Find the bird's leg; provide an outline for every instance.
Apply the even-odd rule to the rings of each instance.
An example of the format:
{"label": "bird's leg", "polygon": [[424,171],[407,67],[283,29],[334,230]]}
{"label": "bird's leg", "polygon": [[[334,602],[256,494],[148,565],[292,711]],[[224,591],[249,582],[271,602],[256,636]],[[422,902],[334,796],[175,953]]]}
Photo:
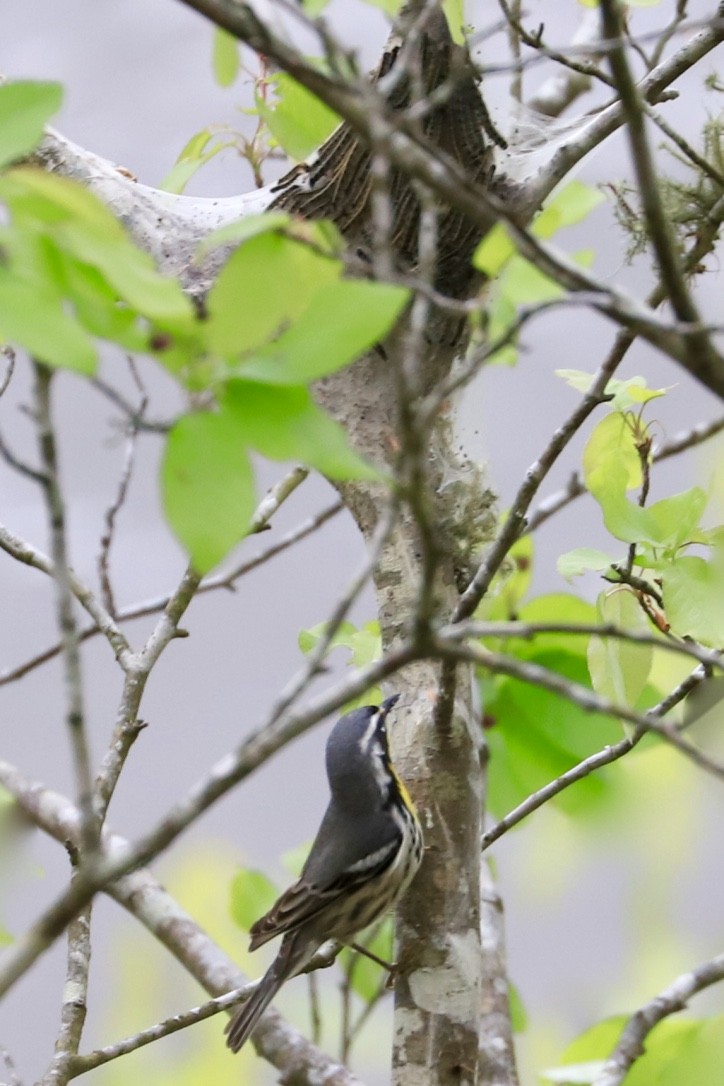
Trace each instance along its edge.
{"label": "bird's leg", "polygon": [[394,987],[395,977],[398,967],[398,963],[390,963],[376,955],[376,954],[360,944],[352,942],[349,945],[351,949],[375,962],[388,972],[388,976],[385,987],[391,989]]}

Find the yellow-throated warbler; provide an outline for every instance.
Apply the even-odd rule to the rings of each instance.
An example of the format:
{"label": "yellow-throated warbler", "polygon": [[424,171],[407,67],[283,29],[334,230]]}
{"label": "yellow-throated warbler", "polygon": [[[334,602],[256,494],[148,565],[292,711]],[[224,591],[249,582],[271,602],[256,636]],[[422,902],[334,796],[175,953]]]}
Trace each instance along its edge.
{"label": "yellow-throated warbler", "polygon": [[390,760],[385,721],[398,695],[377,706],[358,708],[340,718],[331,733],[326,746],[326,768],[332,796],[300,877],[251,928],[250,951],[283,933],[284,937],[278,955],[254,991],[227,1026],[227,1045],[235,1052],[241,1048],[283,983],[302,969],[326,940],[347,942],[381,916],[398,900],[416,873],[422,857],[422,833],[414,807]]}

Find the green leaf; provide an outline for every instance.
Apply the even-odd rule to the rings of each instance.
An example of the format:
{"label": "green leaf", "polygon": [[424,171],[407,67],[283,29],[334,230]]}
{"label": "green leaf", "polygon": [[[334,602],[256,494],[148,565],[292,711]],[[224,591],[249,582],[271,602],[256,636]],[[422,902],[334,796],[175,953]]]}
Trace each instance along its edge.
{"label": "green leaf", "polygon": [[122,299],[151,320],[191,327],[194,320],[193,307],[176,280],[160,274],[147,254],[135,246],[130,237],[101,201],[81,186],[67,179],[29,168],[17,168],[0,181],[0,193],[21,221],[27,216],[36,228],[39,222],[47,222],[47,229],[55,244],[66,252],[97,269]]}
{"label": "green leaf", "polygon": [[[669,388],[649,389],[645,377],[636,376],[626,380],[612,379],[606,385],[605,394],[612,397],[612,404],[617,411],[622,412],[638,407],[652,400],[666,394]],[[556,375],[561,377],[572,387],[584,393],[588,392],[594,379],[594,375],[586,372],[572,369],[559,369],[554,371]]]}
{"label": "green leaf", "polygon": [[703,488],[693,487],[691,489],[661,500],[650,506],[648,510],[655,527],[654,542],[659,542],[671,548],[677,548],[691,541],[696,536],[700,521],[707,504],[707,496]]}
{"label": "green leaf", "polygon": [[627,1015],[619,1015],[602,1020],[577,1037],[566,1049],[561,1060],[563,1067],[570,1065],[584,1064],[590,1061],[604,1061],[610,1054],[617,1043],[628,1020]]}
{"label": "green leaf", "polygon": [[11,945],[14,941],[14,937],[4,926],[0,925],[0,947]]}
{"label": "green leaf", "polygon": [[0,85],[0,170],[15,161],[24,158],[35,148],[42,138],[45,126],[51,117],[59,110],[62,103],[63,88],[58,82],[15,81]]}
{"label": "green leaf", "polygon": [[287,154],[299,161],[304,159],[325,140],[340,123],[340,118],[319,99],[286,73],[278,73],[270,79],[278,102],[271,108],[258,94],[256,102],[258,113],[266,122],[274,138]]}
{"label": "green leaf", "polygon": [[646,1052],[633,1066],[626,1077],[626,1086],[690,1086],[716,1083],[721,1076],[721,1069],[724,1064],[724,1014],[702,1020],[682,1019],[667,1019],[658,1024],[646,1040]]}
{"label": "green leaf", "polygon": [[488,233],[478,245],[473,255],[472,262],[474,267],[490,278],[497,276],[507,262],[513,257],[516,252],[515,246],[509,235],[504,223],[497,223]]}
{"label": "green leaf", "polygon": [[[653,646],[635,644],[622,639],[591,636],[588,647],[588,665],[594,691],[622,706],[634,707],[648,680],[653,659]],[[646,633],[650,632],[650,625],[632,589],[626,585],[621,585],[601,593],[597,602],[597,610],[602,624],[609,624],[628,631]]]}
{"label": "green leaf", "polygon": [[[604,198],[598,190],[578,181],[573,181],[554,196],[537,218],[532,227],[532,233],[541,238],[548,239],[561,229],[581,222]],[[473,265],[490,278],[497,275],[516,253],[516,248],[509,235],[504,223],[497,223],[480,243],[473,256]]]}
{"label": "green leaf", "polygon": [[211,349],[220,355],[234,357],[264,344],[302,313],[313,297],[323,286],[338,279],[341,267],[340,262],[320,255],[294,240],[273,232],[266,231],[249,239],[232,254],[219,275],[208,296],[208,341]]}
{"label": "green leaf", "polygon": [[505,279],[503,288],[508,299],[516,306],[536,304],[554,299],[563,295],[564,291],[560,285],[523,257],[515,255],[508,263],[505,270]]}
{"label": "green leaf", "polygon": [[597,481],[594,495],[600,503],[608,531],[617,538],[628,543],[643,544],[653,548],[662,548],[671,553],[698,537],[698,525],[706,505],[706,493],[697,487],[662,500],[644,509],[626,499],[624,489],[626,482],[622,465],[618,464],[610,468],[608,476]]}
{"label": "green leaf", "polygon": [[315,19],[319,17],[329,4],[330,0],[302,0],[302,5],[305,12],[311,19]]}
{"label": "green leaf", "polygon": [[528,1015],[520,993],[516,985],[509,981],[508,989],[510,1013],[511,1025],[514,1032],[518,1033],[522,1033],[526,1031],[528,1027]]}
{"label": "green leaf", "polygon": [[298,460],[334,478],[347,479],[381,479],[380,472],[357,455],[349,445],[344,430],[318,407],[305,387],[293,386],[273,386],[255,381],[235,380],[229,382],[223,394],[224,411],[235,419],[246,443],[270,459],[283,461]]}
{"label": "green leaf", "polygon": [[[402,7],[404,0],[362,0],[366,3],[373,7],[379,8],[392,19],[398,14]],[[444,0],[443,5],[444,10],[446,5],[451,3],[458,4],[460,0]],[[456,41],[458,40],[451,32],[451,34]],[[458,37],[460,36],[458,31]]]}
{"label": "green leaf", "polygon": [[6,268],[0,268],[0,341],[15,343],[45,363],[87,374],[95,373],[97,354],[94,345],[82,327],[64,308],[62,299],[49,283],[28,283],[16,278]]}
{"label": "green leaf", "polygon": [[76,259],[69,253],[54,245],[50,239],[46,239],[48,249],[53,248],[63,294],[72,301],[78,321],[93,336],[119,344],[129,351],[141,353],[146,352],[149,346],[148,328],[138,320],[138,314],[129,307],[118,304],[118,296],[101,273],[91,265]]}
{"label": "green leaf", "polygon": [[616,559],[598,549],[587,547],[582,547],[574,549],[559,556],[557,563],[558,572],[569,582],[575,577],[591,571],[599,572],[610,567]]}
{"label": "green leaf", "polygon": [[[496,815],[502,816],[528,796],[590,754],[620,738],[620,727],[617,722],[597,714],[590,714],[557,694],[507,676],[484,680],[483,699],[491,759],[489,803]],[[506,650],[517,657],[543,667],[584,686],[589,685],[584,639],[562,634],[545,634],[527,643],[516,640],[506,643]],[[537,598],[520,609],[520,619],[525,622],[591,623],[596,620],[593,608],[572,596],[557,594]],[[565,810],[577,810],[582,804],[595,802],[607,794],[607,776],[603,774],[580,781],[551,802]]]}
{"label": "green leaf", "polygon": [[166,191],[177,194],[183,193],[188,182],[201,167],[223,150],[234,145],[233,140],[223,140],[217,139],[217,133],[211,128],[206,128],[191,137],[180,153],[173,168],[162,181],[160,187]]}
{"label": "green leaf", "polygon": [[[349,650],[350,654],[349,664],[358,670],[381,658],[382,646],[380,629],[378,620],[372,620],[358,628],[348,621],[344,621],[335,632],[330,644],[330,651],[340,647]],[[327,624],[323,623],[299,633],[299,648],[307,655],[311,653],[321,639],[325,636]],[[381,703],[384,695],[379,687],[373,686],[364,691],[356,698],[345,704],[345,711],[362,706]]]}
{"label": "green leaf", "polygon": [[[630,1069],[625,1078],[626,1086],[691,1086],[696,1083],[717,1083],[724,1060],[724,1014],[707,1019],[697,1020],[681,1018],[668,1018],[659,1023],[646,1039],[646,1050]],[[560,1066],[542,1073],[548,1080],[563,1085],[593,1082],[596,1076],[585,1069],[598,1070],[615,1048],[627,1020],[627,1016],[618,1016],[600,1022],[576,1039],[565,1052]]]}
{"label": "green leaf", "polygon": [[670,387],[653,389],[648,387],[645,377],[636,376],[627,380],[610,379],[606,387],[606,393],[613,396],[612,404],[619,411],[625,411],[647,403],[666,394]]}
{"label": "green leaf", "polygon": [[609,494],[618,498],[621,493],[621,484],[627,490],[641,485],[642,473],[640,457],[635,447],[632,433],[625,417],[617,412],[612,412],[601,419],[592,432],[584,448],[583,459],[584,480],[588,489],[602,505]]}
{"label": "green leaf", "polygon": [[244,931],[248,932],[254,923],[271,908],[277,896],[277,891],[273,883],[259,870],[241,868],[233,878],[230,887],[230,910],[233,921]]}
{"label": "green leaf", "polygon": [[452,40],[457,45],[465,45],[465,37],[464,28],[466,24],[464,5],[464,0],[443,0],[442,6]]}
{"label": "green leaf", "polygon": [[[348,621],[342,622],[331,639],[330,649],[342,647],[348,649],[351,654],[351,664],[357,669],[363,668],[382,657],[382,644],[379,624],[377,620],[373,620],[358,628]],[[299,633],[299,645],[304,654],[309,654],[326,635],[327,624],[323,623]]]}
{"label": "green leaf", "polygon": [[603,195],[599,190],[575,179],[554,195],[533,223],[532,232],[541,239],[549,239],[560,229],[576,224],[588,216],[603,200]]}
{"label": "green leaf", "polygon": [[402,288],[382,283],[342,280],[322,287],[312,299],[308,307],[288,330],[244,366],[243,375],[273,383],[306,384],[320,377],[337,371],[363,354],[388,334],[408,300],[409,292]]}
{"label": "green leaf", "polygon": [[663,574],[663,597],[666,616],[674,632],[681,637],[691,637],[709,646],[721,648],[724,644],[724,563],[720,560],[711,562],[699,557],[681,556]]}
{"label": "green leaf", "polygon": [[213,248],[229,244],[240,244],[263,233],[276,232],[291,225],[293,221],[289,214],[282,212],[266,212],[255,215],[247,216],[224,225],[213,231],[202,240],[198,247],[196,255],[197,259],[207,255]]}
{"label": "green leaf", "polygon": [[255,496],[254,479],[247,449],[248,441],[233,412],[188,415],[178,421],[169,434],[162,465],[162,486],[165,512],[173,530],[187,551],[194,566],[200,573],[205,573],[220,561],[247,532],[254,507]]}
{"label": "green leaf", "polygon": [[231,86],[237,77],[240,67],[239,44],[238,40],[228,32],[220,27],[215,27],[213,35],[213,69],[216,80],[221,87]]}
{"label": "green leaf", "polygon": [[[492,582],[490,590],[485,596],[476,610],[476,617],[490,621],[509,621],[518,615],[521,603],[529,590],[532,578],[534,547],[531,534],[518,538],[508,552],[506,561]],[[500,518],[502,524],[507,514]]]}

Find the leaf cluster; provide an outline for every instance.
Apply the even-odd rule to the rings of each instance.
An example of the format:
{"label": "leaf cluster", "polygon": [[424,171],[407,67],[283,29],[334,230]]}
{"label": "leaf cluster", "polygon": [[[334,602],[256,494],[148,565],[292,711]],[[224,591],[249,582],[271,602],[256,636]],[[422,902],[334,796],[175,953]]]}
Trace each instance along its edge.
{"label": "leaf cluster", "polygon": [[[384,338],[407,302],[408,292],[399,286],[345,279],[338,235],[325,224],[296,224],[289,216],[277,214],[244,220],[235,231],[226,228],[205,241],[201,256],[213,245],[236,245],[208,295],[203,313],[196,311],[176,280],[163,275],[98,199],[74,182],[25,166],[15,166],[0,176],[0,196],[9,220],[0,230],[0,339],[24,349],[44,363],[88,376],[95,374],[101,342],[152,358],[204,407],[178,419],[167,436],[162,475],[164,506],[170,523],[199,573],[212,568],[245,535],[256,500],[251,453],[281,461],[299,460],[334,478],[381,478],[379,469],[363,461],[350,447],[341,428],[316,406],[309,393],[310,382],[344,367]],[[0,164],[9,165],[29,152],[40,137],[42,125],[61,104],[57,85],[22,83],[0,87]]]}

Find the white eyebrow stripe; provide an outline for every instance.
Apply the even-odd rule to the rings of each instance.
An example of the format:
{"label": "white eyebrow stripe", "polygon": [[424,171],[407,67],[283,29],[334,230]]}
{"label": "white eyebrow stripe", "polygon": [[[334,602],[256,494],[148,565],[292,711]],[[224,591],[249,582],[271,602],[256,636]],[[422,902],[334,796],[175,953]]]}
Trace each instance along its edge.
{"label": "white eyebrow stripe", "polygon": [[377,710],[372,716],[366,730],[359,741],[359,747],[363,755],[367,753],[369,746],[378,724],[380,716],[380,710]]}

